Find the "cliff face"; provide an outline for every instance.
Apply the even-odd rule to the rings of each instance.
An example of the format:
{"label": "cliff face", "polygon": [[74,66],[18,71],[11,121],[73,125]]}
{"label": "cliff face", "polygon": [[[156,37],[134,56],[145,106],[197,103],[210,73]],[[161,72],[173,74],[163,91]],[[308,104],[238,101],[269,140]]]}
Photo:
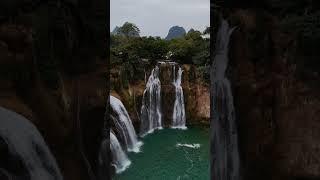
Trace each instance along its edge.
{"label": "cliff face", "polygon": [[[187,125],[195,124],[202,125],[209,125],[210,109],[209,87],[200,76],[200,72],[197,71],[195,65],[182,65],[183,72],[182,77],[182,86],[184,93],[185,108]],[[145,79],[129,83],[127,88],[123,87],[121,79],[119,76],[119,71],[111,70],[111,84],[117,85],[111,94],[117,97],[119,97],[127,109],[137,131],[139,128],[140,121],[139,118],[141,109],[143,94],[149,76],[152,69],[152,67],[146,67],[146,75]],[[161,93],[162,109],[163,118],[165,126],[169,126],[172,121],[173,108],[175,99],[175,88],[173,84],[173,79],[172,74],[173,70],[173,66],[168,64],[161,64],[160,69]],[[176,66],[176,73],[178,70],[178,66]]]}
{"label": "cliff face", "polygon": [[184,28],[179,26],[174,26],[170,28],[168,34],[165,39],[168,40],[169,40],[182,37],[186,34],[186,32]]}
{"label": "cliff face", "polygon": [[[35,124],[41,133],[56,159],[65,179],[88,179],[87,166],[84,162],[84,157],[79,152],[83,151],[93,169],[97,169],[97,159],[102,133],[107,95],[107,64],[105,50],[105,44],[106,30],[99,20],[106,20],[106,10],[101,9],[102,1],[80,1],[76,3],[58,3],[54,1],[47,3],[42,3],[35,1],[25,1],[21,3],[17,1],[4,1],[1,8],[9,8],[15,11],[1,11],[0,17],[0,88],[0,106],[7,108],[22,115]],[[84,143],[83,147],[79,147],[79,139]],[[76,126],[79,121],[81,125],[81,131]],[[84,14],[89,12],[95,12],[88,15]],[[83,10],[84,6],[89,7]],[[91,18],[96,19],[91,22]]]}
{"label": "cliff face", "polygon": [[183,78],[182,85],[184,91],[185,103],[187,122],[190,124],[199,124],[208,125],[209,127],[210,121],[209,123],[210,115],[210,99],[209,84],[207,84],[201,76],[200,77],[201,72],[197,70],[195,66],[191,65],[183,65],[182,68],[184,70],[183,74]]}
{"label": "cliff face", "polygon": [[281,30],[280,22],[279,18],[265,11],[259,11],[252,9],[237,9],[229,14],[229,21],[234,25],[238,26],[231,37],[230,48],[230,62],[229,75],[232,80],[235,106],[239,128],[239,143],[243,169],[244,179],[300,179],[319,178],[320,160],[319,147],[320,149],[320,134],[318,130],[320,125],[319,113],[320,115],[319,87],[313,86],[311,82],[320,82],[319,77],[315,76],[309,79],[302,81],[297,72],[295,63],[296,58],[297,44],[295,34],[286,33]]}

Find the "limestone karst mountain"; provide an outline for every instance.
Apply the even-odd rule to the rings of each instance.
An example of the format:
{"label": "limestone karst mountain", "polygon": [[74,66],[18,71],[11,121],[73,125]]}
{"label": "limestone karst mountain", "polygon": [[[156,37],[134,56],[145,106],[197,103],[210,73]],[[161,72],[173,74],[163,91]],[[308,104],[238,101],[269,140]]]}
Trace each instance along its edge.
{"label": "limestone karst mountain", "polygon": [[186,33],[185,29],[182,27],[178,26],[174,26],[170,28],[168,34],[165,39],[168,40],[170,40],[176,38],[183,37]]}

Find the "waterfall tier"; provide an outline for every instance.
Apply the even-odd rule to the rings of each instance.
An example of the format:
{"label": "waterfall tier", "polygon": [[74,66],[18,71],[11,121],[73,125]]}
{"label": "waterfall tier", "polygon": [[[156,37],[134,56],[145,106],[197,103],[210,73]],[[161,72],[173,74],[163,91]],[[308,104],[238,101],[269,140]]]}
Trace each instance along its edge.
{"label": "waterfall tier", "polygon": [[239,180],[240,178],[239,172],[240,164],[239,159],[237,129],[233,99],[230,82],[226,77],[225,74],[228,64],[228,48],[229,40],[234,28],[230,28],[228,23],[226,20],[222,20],[221,26],[219,28],[216,43],[216,50],[212,67],[211,81],[212,89],[212,104],[213,106],[211,116],[212,114],[211,128],[212,136],[211,141],[212,151],[211,155],[212,159],[211,170],[211,178],[217,180]]}
{"label": "waterfall tier", "polygon": [[138,140],[135,130],[132,124],[132,122],[126,109],[123,104],[120,100],[113,96],[110,96],[110,104],[114,112],[116,113],[117,117],[113,118],[114,119],[115,127],[117,128],[117,132],[124,138],[125,147],[126,146],[128,151],[139,152],[140,152],[140,147],[141,147],[143,143],[139,141]]}
{"label": "waterfall tier", "polygon": [[116,136],[111,132],[110,133],[110,147],[112,160],[112,164],[115,168],[116,169],[116,173],[120,173],[124,171],[124,170],[130,166],[131,162],[128,158],[126,154],[123,150]]}
{"label": "waterfall tier", "polygon": [[[183,90],[181,86],[182,71],[181,67],[179,67],[177,79],[175,79],[174,80],[175,92],[176,92],[174,106],[173,113],[172,128],[175,128],[186,129],[186,125],[185,124],[186,120],[185,113],[185,108],[184,99]],[[175,71],[174,72],[174,78],[175,78]],[[175,70],[175,66],[174,69]]]}
{"label": "waterfall tier", "polygon": [[150,76],[146,85],[146,90],[145,88],[142,101],[141,114],[140,135],[144,136],[149,133],[151,133],[156,129],[162,129],[162,123],[161,102],[161,83],[159,79],[159,69],[157,65],[152,71]]}
{"label": "waterfall tier", "polygon": [[[19,179],[42,180],[62,180],[63,178],[60,171],[58,167],[55,159],[51,153],[43,138],[39,132],[36,127],[23,117],[13,112],[0,107],[0,140],[2,140],[3,145],[7,146],[8,154],[3,156],[8,158],[7,166],[8,165],[15,168],[14,171],[20,170],[18,175],[5,169],[0,168],[0,175],[4,173],[6,177],[10,179]],[[5,159],[1,159],[1,161],[5,161]]]}
{"label": "waterfall tier", "polygon": [[[186,125],[185,108],[183,90],[181,85],[182,79],[182,75],[183,71],[180,66],[177,72],[176,71],[177,63],[170,61],[160,61],[154,69],[152,70],[147,82],[146,87],[144,91],[141,110],[141,114],[140,135],[144,136],[147,134],[151,133],[156,129],[162,129],[163,126],[169,126],[173,128],[186,129]],[[167,116],[170,114],[172,116]]]}

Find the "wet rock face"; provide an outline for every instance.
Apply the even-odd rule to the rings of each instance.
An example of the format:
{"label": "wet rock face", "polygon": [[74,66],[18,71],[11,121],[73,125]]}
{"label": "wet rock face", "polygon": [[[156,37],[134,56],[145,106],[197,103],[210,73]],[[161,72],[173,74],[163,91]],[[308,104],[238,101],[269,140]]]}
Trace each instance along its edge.
{"label": "wet rock face", "polygon": [[210,99],[209,84],[206,83],[200,76],[201,72],[198,71],[195,66],[191,65],[182,65],[184,71],[183,74],[182,86],[184,91],[185,101],[186,114],[187,120],[187,124],[209,125],[211,123],[209,122],[210,116]]}
{"label": "wet rock face", "polygon": [[160,72],[159,77],[161,84],[161,95],[162,113],[163,117],[162,120],[164,124],[165,127],[169,127],[172,125],[173,113],[175,98],[176,93],[175,90],[174,82],[177,77],[177,73],[179,68],[179,65],[174,63],[167,63],[163,64],[159,65]]}
{"label": "wet rock face", "polygon": [[[210,111],[209,85],[205,83],[200,74],[202,73],[197,71],[195,66],[191,65],[185,65],[164,63],[159,65],[160,69],[160,74],[159,78],[161,82],[161,97],[162,111],[164,126],[167,127],[171,125],[173,116],[173,110],[175,98],[175,87],[173,83],[174,75],[174,71],[173,67],[175,66],[175,77],[176,79],[179,67],[180,65],[183,71],[182,76],[182,82],[181,84],[183,89],[186,115],[186,121],[187,125],[194,124],[209,125]],[[121,81],[117,70],[112,70],[110,71],[115,72],[111,74],[111,82],[116,89],[110,93],[121,100],[127,109],[137,133],[139,132],[139,126],[140,122],[139,118],[141,109],[143,93],[145,89],[146,82],[142,79],[139,81],[130,83],[127,89],[121,85]],[[146,81],[147,81],[153,67],[153,66],[146,68]]]}
{"label": "wet rock face", "polygon": [[165,127],[169,127],[172,125],[173,113],[175,98],[176,93],[175,91],[175,87],[172,85],[165,85],[161,86],[162,89],[161,94],[162,108],[163,118],[163,122]]}
{"label": "wet rock face", "polygon": [[[82,133],[86,156],[95,168],[98,149],[101,137],[101,131],[106,103],[107,74],[105,44],[106,34],[105,25],[107,14],[105,1],[98,0],[92,1],[85,0],[64,2],[58,1],[43,2],[35,1],[11,1],[5,0],[0,2],[0,85],[0,105],[21,114],[37,126],[57,160],[65,179],[88,179],[87,171],[76,144],[75,129],[75,89],[80,89],[80,120],[83,126]],[[74,86],[76,81],[80,81],[79,87]]]}
{"label": "wet rock face", "polygon": [[159,77],[161,84],[161,85],[168,86],[173,85],[174,79],[177,78],[177,73],[179,68],[179,64],[173,62],[171,63],[162,63],[158,64],[160,71]]}
{"label": "wet rock face", "polygon": [[183,89],[186,117],[186,121],[187,125],[196,124],[207,125],[209,124],[210,110],[210,105],[209,90],[208,86],[199,75],[201,73],[197,71],[195,66],[191,65],[187,65],[173,64],[166,63],[166,64],[160,64],[161,97],[162,95],[162,107],[164,126],[170,126],[172,121],[173,116],[173,110],[175,99],[175,87],[173,83],[177,76],[178,70],[180,66],[183,71],[182,76],[182,80],[181,85]]}
{"label": "wet rock face", "polygon": [[230,60],[231,68],[229,69],[233,87],[235,108],[237,113],[237,117],[239,128],[239,141],[242,163],[244,170],[244,179],[297,179],[320,178],[320,153],[319,149],[320,145],[319,120],[320,109],[319,92],[310,88],[306,82],[302,82],[296,78],[294,65],[290,63],[292,59],[292,46],[291,39],[296,38],[282,32],[279,28],[278,23],[278,19],[265,12],[259,13],[255,13],[249,10],[240,10],[234,12],[234,16],[230,15],[230,20],[240,27],[233,33],[230,44]]}

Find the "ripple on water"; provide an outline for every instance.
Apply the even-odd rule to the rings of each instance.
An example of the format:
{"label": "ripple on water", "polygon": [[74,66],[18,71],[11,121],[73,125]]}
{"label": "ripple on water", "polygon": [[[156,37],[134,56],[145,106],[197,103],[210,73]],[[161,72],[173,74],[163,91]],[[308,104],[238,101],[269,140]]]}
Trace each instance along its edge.
{"label": "ripple on water", "polygon": [[209,180],[209,134],[207,129],[191,127],[186,130],[168,129],[164,129],[159,131],[155,131],[154,133],[144,137],[143,140],[144,145],[141,148],[142,153],[129,153],[128,155],[132,163],[128,169],[114,177],[114,180],[185,180],[190,179],[205,180]]}

